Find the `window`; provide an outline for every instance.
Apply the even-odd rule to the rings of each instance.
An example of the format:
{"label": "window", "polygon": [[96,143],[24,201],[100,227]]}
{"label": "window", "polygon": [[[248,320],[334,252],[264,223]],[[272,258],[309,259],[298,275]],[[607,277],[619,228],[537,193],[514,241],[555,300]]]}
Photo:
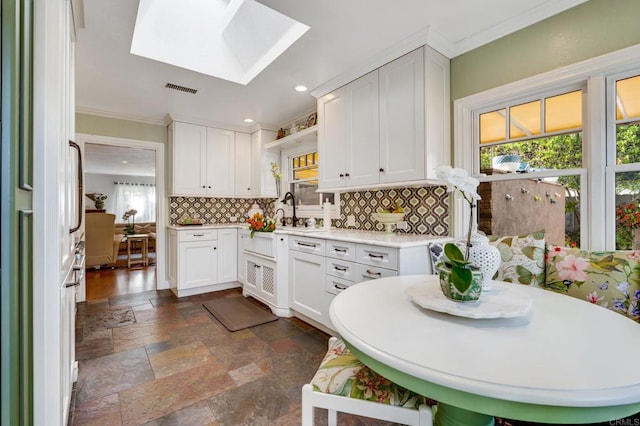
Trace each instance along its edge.
{"label": "window", "polygon": [[[549,243],[574,245],[593,250],[640,248],[640,112],[640,44],[599,57],[460,99],[454,102],[454,163],[480,178],[483,201],[479,202],[478,227],[493,233],[522,233],[545,228]],[[466,229],[464,204],[455,201],[453,226],[456,237],[462,237]],[[502,232],[500,226],[514,226],[513,232]],[[562,228],[562,233],[549,231]]]}
{"label": "window", "polygon": [[317,151],[316,151],[290,157],[291,170],[290,183],[290,191],[293,193],[298,204],[302,206],[316,206],[320,205],[327,200],[333,204],[334,202],[334,193],[317,193],[318,185],[318,168],[319,160]]}
{"label": "window", "polygon": [[136,223],[145,222],[155,222],[156,202],[155,185],[151,184],[127,183],[115,182],[115,190],[114,211],[117,223],[126,222],[123,218],[124,212],[134,208],[137,212],[134,219]]}
{"label": "window", "polygon": [[640,74],[625,78],[612,78],[615,103],[615,150],[614,163],[610,167],[611,171],[615,177],[615,235],[616,249],[640,249],[640,123]]}

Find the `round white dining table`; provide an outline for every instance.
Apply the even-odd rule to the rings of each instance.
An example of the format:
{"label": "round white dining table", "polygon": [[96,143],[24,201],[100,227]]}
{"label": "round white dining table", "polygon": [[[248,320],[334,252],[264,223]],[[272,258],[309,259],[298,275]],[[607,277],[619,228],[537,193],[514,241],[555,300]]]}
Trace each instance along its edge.
{"label": "round white dining table", "polygon": [[[531,301],[531,308],[523,315],[507,318],[475,318],[448,314],[419,306],[406,291],[417,286],[439,286],[437,276],[399,276],[368,281],[349,287],[334,299],[330,308],[330,317],[336,330],[359,359],[379,374],[409,389],[439,402],[435,420],[437,425],[492,425],[496,416],[520,420],[559,424],[604,422],[636,414],[640,409],[640,324],[612,311],[569,296],[534,287],[493,281],[493,290],[482,294],[477,309],[501,296]],[[466,310],[473,311],[471,304]]]}

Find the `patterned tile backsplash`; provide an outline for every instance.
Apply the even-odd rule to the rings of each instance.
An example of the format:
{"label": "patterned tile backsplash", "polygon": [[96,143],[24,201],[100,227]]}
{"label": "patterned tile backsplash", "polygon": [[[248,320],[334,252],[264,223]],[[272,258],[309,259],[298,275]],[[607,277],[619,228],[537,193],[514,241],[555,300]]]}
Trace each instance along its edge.
{"label": "patterned tile backsplash", "polygon": [[[408,225],[408,230],[396,230],[397,233],[406,233],[440,235],[447,235],[449,231],[449,208],[448,204],[449,196],[446,191],[446,187],[435,186],[431,187],[408,188],[340,193],[341,213],[341,218],[333,223],[338,228],[346,228],[383,231],[384,226],[371,218],[371,214],[383,209],[391,209],[395,208],[396,201],[402,206],[405,213],[404,219]],[[347,227],[346,222],[349,215],[355,216],[356,227]]]}
{"label": "patterned tile backsplash", "polygon": [[[447,235],[449,231],[448,213],[449,209],[448,203],[449,198],[446,187],[427,187],[348,192],[340,194],[341,218],[333,220],[332,225],[338,228],[346,228],[364,230],[383,231],[385,226],[371,219],[371,214],[380,210],[395,207],[396,200],[403,207],[408,228],[405,232],[398,230],[394,232],[405,233]],[[253,203],[258,203],[268,217],[273,215],[273,199],[208,198],[204,197],[170,197],[170,224],[174,226],[185,213],[193,217],[198,216],[206,223],[231,223],[230,217],[237,216],[237,222],[243,223],[247,214]],[[356,227],[346,227],[348,215],[354,215]]]}

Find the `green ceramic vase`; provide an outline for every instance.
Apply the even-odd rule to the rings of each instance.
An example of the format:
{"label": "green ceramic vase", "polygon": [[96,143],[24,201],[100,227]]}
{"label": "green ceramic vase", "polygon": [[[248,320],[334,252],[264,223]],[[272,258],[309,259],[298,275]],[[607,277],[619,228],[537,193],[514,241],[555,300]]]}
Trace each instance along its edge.
{"label": "green ceramic vase", "polygon": [[482,272],[478,270],[472,270],[472,279],[470,284],[466,290],[460,291],[454,284],[451,278],[451,269],[447,267],[444,263],[438,264],[440,286],[443,293],[447,299],[457,302],[475,302],[480,298],[482,290],[483,276]]}

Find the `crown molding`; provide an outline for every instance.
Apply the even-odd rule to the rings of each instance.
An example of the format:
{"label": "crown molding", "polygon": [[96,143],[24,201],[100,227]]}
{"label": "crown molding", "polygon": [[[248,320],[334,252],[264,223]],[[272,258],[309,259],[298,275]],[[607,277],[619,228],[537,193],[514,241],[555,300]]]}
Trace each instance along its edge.
{"label": "crown molding", "polygon": [[455,52],[450,58],[460,55],[512,33],[572,8],[585,2],[588,0],[550,0],[528,11],[517,16],[485,30],[479,32],[455,43]]}
{"label": "crown molding", "polygon": [[380,67],[385,64],[426,44],[430,33],[430,27],[427,26],[393,46],[385,50],[341,74],[321,85],[313,89],[309,93],[314,97],[319,98],[332,91]]}
{"label": "crown molding", "polygon": [[78,106],[76,109],[76,114],[84,114],[103,117],[108,118],[124,120],[154,125],[160,125],[164,126],[165,124],[163,120],[152,119],[147,117],[138,116],[120,113],[117,113],[103,110],[86,107],[82,107]]}

